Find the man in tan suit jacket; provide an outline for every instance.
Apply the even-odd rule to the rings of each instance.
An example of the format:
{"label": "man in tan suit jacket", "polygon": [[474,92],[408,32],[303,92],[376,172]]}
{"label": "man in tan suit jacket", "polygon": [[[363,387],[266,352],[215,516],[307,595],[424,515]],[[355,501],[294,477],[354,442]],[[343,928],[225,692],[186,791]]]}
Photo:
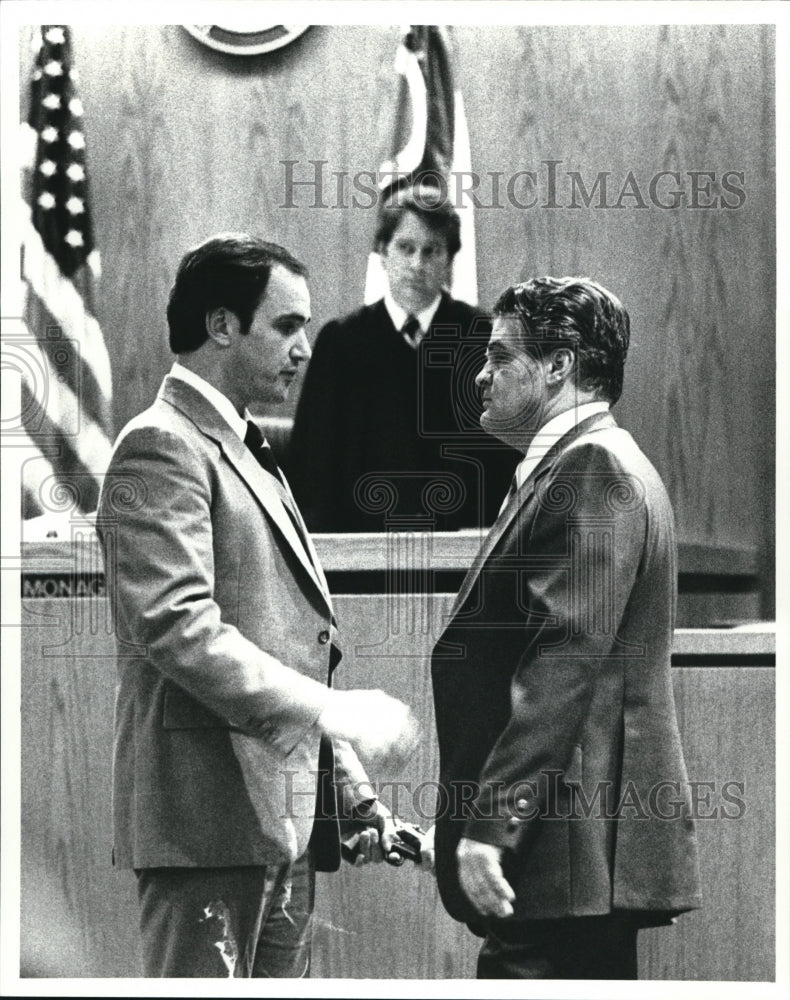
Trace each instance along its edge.
{"label": "man in tan suit jacket", "polygon": [[413,722],[407,707],[379,691],[336,691],[327,686],[341,653],[337,625],[324,575],[298,510],[259,431],[241,415],[251,401],[281,402],[310,350],[304,330],[311,313],[304,267],[284,249],[239,233],[212,238],[184,255],[167,305],[171,348],[178,358],[152,406],[125,427],[116,444],[96,516],[119,639],[113,786],[114,864],[137,872],[145,971],[148,976],[301,976],[309,973],[309,946],[315,870],[339,867],[338,816],[367,823],[361,842],[362,860],[381,859],[395,832],[388,812],[375,798],[351,743],[371,758],[411,744]]}

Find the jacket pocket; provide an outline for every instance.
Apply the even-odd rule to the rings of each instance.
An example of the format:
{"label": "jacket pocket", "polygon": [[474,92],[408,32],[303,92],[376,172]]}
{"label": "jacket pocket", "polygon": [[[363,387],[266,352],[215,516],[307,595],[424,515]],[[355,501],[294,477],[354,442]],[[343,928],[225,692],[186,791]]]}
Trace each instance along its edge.
{"label": "jacket pocket", "polygon": [[166,689],[164,696],[163,715],[162,725],[164,729],[222,728],[229,729],[229,723],[211,711],[180,688],[171,687]]}

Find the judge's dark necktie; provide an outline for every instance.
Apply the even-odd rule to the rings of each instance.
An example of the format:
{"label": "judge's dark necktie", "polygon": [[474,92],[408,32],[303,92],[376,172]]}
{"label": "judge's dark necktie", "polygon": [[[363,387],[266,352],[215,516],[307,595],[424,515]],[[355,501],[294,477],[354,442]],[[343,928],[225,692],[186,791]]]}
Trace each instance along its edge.
{"label": "judge's dark necktie", "polygon": [[420,341],[422,332],[419,321],[415,316],[410,314],[407,318],[401,330],[404,337],[412,347],[417,347]]}

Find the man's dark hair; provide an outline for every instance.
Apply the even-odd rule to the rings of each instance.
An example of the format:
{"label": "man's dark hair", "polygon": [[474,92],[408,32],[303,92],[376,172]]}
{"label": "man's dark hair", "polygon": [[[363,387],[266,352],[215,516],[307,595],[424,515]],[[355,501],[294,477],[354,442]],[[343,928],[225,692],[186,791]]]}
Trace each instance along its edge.
{"label": "man's dark hair", "polygon": [[494,305],[494,316],[517,316],[522,322],[524,348],[533,355],[542,355],[554,348],[571,347],[576,360],[577,384],[582,389],[594,391],[599,398],[615,403],[622,393],[624,368],[630,339],[630,321],[628,313],[617,297],[591,279],[582,277],[545,277],[533,279],[506,289]]}
{"label": "man's dark hair", "polygon": [[444,237],[449,257],[451,261],[461,248],[460,229],[460,219],[456,210],[438,188],[426,185],[396,187],[387,194],[383,203],[374,240],[375,251],[379,252],[387,247],[406,213],[410,212],[422,220],[431,231]]}
{"label": "man's dark hair", "polygon": [[306,267],[281,246],[244,233],[228,233],[214,236],[188,251],[181,259],[169,297],[167,309],[170,348],[175,354],[188,353],[197,349],[207,340],[206,315],[212,309],[225,307],[238,317],[244,334],[248,332],[254,314],[266,291],[272,267],[278,264],[297,275],[307,276]]}

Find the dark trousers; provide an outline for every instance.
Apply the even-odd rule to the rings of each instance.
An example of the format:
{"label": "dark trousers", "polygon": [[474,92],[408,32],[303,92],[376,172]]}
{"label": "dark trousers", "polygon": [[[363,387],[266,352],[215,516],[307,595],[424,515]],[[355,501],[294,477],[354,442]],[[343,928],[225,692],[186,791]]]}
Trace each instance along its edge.
{"label": "dark trousers", "polygon": [[490,925],[478,959],[477,979],[594,979],[637,980],[637,925],[629,914],[609,914],[599,916],[523,921],[519,922],[497,921]]}
{"label": "dark trousers", "polygon": [[315,875],[313,867],[306,855],[291,865],[220,868],[158,868],[137,870],[144,971],[147,977],[282,977],[297,978],[309,976]]}

